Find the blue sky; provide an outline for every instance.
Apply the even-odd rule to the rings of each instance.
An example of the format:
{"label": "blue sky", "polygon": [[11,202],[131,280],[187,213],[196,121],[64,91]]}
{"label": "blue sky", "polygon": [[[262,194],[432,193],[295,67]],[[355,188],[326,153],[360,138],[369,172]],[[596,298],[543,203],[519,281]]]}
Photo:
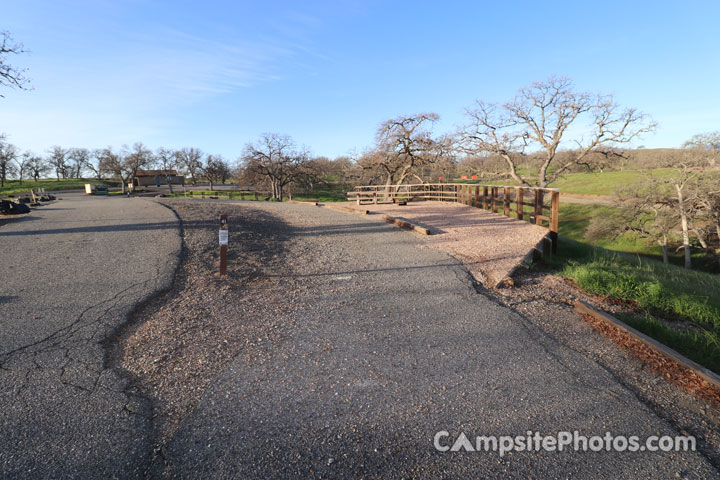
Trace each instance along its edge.
{"label": "blue sky", "polygon": [[0,127],[19,148],[43,152],[53,145],[93,148],[141,141],[153,148],[193,146],[234,160],[245,144],[264,132],[286,133],[318,155],[337,156],[371,146],[378,123],[398,115],[430,111],[441,115],[436,132],[450,131],[464,122],[463,111],[477,98],[493,101],[509,101],[519,88],[552,75],[571,76],[579,90],[614,94],[620,105],[639,108],[659,122],[659,130],[635,143],[649,147],[676,147],[695,133],[720,129],[720,34],[717,25],[720,1],[646,1],[386,2],[364,1],[308,2],[72,1],[66,0],[40,1],[3,2],[0,30],[9,30],[31,53],[10,59],[15,66],[27,68],[35,90],[24,92],[4,89],[0,105]]}

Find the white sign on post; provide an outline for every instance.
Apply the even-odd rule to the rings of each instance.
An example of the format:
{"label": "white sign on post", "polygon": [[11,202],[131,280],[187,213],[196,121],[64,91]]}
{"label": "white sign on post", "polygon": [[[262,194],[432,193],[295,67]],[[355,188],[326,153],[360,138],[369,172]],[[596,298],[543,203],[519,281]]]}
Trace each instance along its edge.
{"label": "white sign on post", "polygon": [[228,230],[224,229],[220,229],[222,230],[219,230],[219,244],[222,245],[228,245],[229,234]]}

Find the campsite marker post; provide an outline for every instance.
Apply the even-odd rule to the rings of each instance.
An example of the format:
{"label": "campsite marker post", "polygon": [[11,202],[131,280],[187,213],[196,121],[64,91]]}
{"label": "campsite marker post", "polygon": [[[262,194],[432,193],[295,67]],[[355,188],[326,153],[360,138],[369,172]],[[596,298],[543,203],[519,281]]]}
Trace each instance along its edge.
{"label": "campsite marker post", "polygon": [[227,275],[227,252],[229,235],[227,223],[227,215],[223,213],[220,217],[219,244],[220,244],[220,275]]}

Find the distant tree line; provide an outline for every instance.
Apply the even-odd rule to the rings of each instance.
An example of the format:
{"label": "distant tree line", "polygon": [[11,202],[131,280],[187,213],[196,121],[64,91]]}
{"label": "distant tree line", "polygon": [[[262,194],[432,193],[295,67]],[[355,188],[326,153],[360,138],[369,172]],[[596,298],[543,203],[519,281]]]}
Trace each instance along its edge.
{"label": "distant tree line", "polygon": [[[270,197],[280,200],[297,190],[312,190],[324,185],[374,184],[389,187],[409,183],[451,181],[460,175],[476,176],[484,180],[506,180],[522,185],[548,187],[572,172],[643,169],[647,178],[641,185],[627,186],[617,193],[620,217],[595,219],[589,230],[588,235],[619,235],[630,230],[661,245],[665,259],[677,233],[687,268],[691,267],[691,246],[697,245],[720,258],[720,202],[717,170],[720,165],[720,133],[698,134],[680,149],[628,150],[625,146],[656,128],[656,124],[638,109],[620,107],[610,95],[577,91],[568,78],[553,77],[521,89],[508,102],[496,103],[478,100],[466,110],[466,123],[450,133],[436,134],[433,129],[440,117],[432,112],[400,116],[379,124],[373,145],[359,154],[335,158],[318,157],[286,135],[268,133],[247,144],[235,162],[190,147],[177,150],[162,148],[152,151],[140,142],[117,150],[53,147],[43,155],[17,149],[0,134],[0,185],[9,178],[36,179],[52,174],[56,179],[79,178],[88,172],[97,178],[116,178],[124,189],[133,182],[138,170],[157,167],[163,170],[178,169],[193,184],[204,180],[212,186],[233,179],[237,184],[269,192]],[[5,84],[23,88],[27,85],[21,71],[6,66],[0,75]],[[20,53],[23,46],[12,43],[5,33],[0,54]]]}

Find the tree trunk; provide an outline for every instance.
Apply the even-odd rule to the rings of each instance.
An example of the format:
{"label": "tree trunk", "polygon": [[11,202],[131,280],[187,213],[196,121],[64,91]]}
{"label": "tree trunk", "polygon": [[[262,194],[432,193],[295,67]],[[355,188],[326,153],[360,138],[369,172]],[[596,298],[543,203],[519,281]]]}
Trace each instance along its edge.
{"label": "tree trunk", "polygon": [[209,179],[210,190],[213,191],[214,191],[213,186],[213,181]]}
{"label": "tree trunk", "polygon": [[663,235],[661,241],[659,242],[662,250],[663,262],[665,265],[669,264],[668,252],[668,248],[667,235]]}
{"label": "tree trunk", "polygon": [[500,155],[505,159],[508,166],[508,172],[511,177],[521,185],[529,186],[528,182],[521,178],[517,173],[516,167],[509,155],[505,154]]}
{"label": "tree trunk", "polygon": [[687,270],[692,268],[691,261],[691,255],[689,237],[689,231],[687,213],[685,207],[684,198],[682,189],[679,185],[675,185],[677,195],[679,212],[681,220],[682,233],[683,237],[684,259],[684,266]]}

